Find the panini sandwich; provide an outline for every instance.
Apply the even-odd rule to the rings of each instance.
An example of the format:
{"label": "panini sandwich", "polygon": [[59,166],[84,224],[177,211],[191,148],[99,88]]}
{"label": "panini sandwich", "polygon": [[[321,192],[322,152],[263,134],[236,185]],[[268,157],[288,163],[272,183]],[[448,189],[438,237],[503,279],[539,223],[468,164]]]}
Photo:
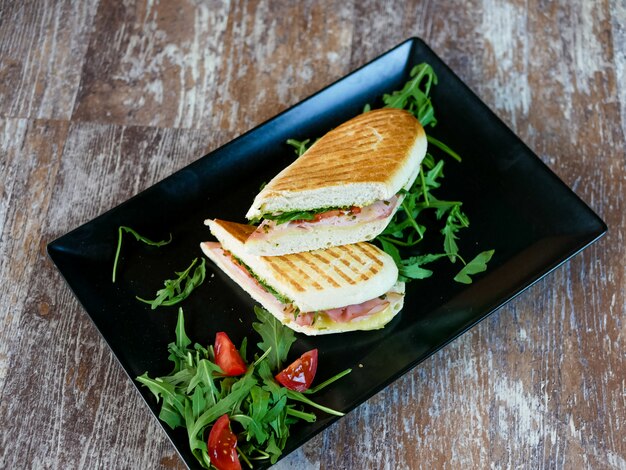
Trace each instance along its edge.
{"label": "panini sandwich", "polygon": [[359,330],[369,330],[382,328],[402,309],[404,298],[404,283],[398,281],[398,270],[392,258],[374,245],[364,242],[309,252],[271,257],[263,257],[251,254],[245,249],[244,244],[254,230],[253,226],[224,221],[215,219],[205,221],[218,242],[201,242],[202,251],[236,283],[284,324],[296,331],[311,335],[325,334]]}
{"label": "panini sandwich", "polygon": [[416,179],[427,146],[425,132],[417,119],[407,111],[389,108],[364,113],[344,123],[325,135],[310,147],[306,152],[269,182],[256,197],[245,217],[261,223],[246,242],[246,249],[253,254],[271,256],[294,253],[371,240],[384,230],[403,200],[402,189],[408,190]]}

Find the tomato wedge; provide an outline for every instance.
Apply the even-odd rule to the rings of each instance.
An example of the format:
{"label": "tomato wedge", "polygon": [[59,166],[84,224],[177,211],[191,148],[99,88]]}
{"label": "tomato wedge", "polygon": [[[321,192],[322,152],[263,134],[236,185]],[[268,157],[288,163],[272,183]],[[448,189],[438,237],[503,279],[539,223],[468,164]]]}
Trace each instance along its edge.
{"label": "tomato wedge", "polygon": [[314,379],[316,372],[318,360],[318,350],[314,349],[305,353],[298,359],[274,377],[276,380],[285,387],[291,390],[302,392],[308,389],[311,385]]}
{"label": "tomato wedge", "polygon": [[357,206],[352,206],[349,210],[339,209],[332,210],[320,213],[315,214],[313,220],[308,222],[318,222],[322,220],[327,218],[340,216],[345,215],[353,215],[361,213],[361,208]]}
{"label": "tomato wedge", "polygon": [[210,458],[211,464],[215,466],[218,470],[241,470],[241,466],[236,449],[238,440],[230,428],[230,421],[228,415],[224,414],[215,422],[210,432],[208,439],[208,453]]}
{"label": "tomato wedge", "polygon": [[225,332],[217,332],[214,346],[215,358],[215,362],[227,376],[237,376],[246,372],[247,367],[231,340]]}

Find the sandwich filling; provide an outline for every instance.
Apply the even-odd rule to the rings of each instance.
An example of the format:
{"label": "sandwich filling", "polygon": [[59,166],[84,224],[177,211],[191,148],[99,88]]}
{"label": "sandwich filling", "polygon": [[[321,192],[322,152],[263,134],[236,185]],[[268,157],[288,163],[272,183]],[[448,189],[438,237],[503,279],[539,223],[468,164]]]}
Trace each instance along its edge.
{"label": "sandwich filling", "polygon": [[403,292],[396,292],[392,289],[386,294],[362,303],[333,309],[311,312],[301,312],[297,306],[287,297],[283,295],[255,274],[250,267],[221,247],[220,242],[205,242],[205,248],[222,257],[223,264],[235,281],[251,293],[256,294],[257,299],[266,306],[271,305],[281,310],[284,314],[283,322],[288,323],[293,321],[300,326],[310,326],[316,328],[323,329],[334,324],[342,324],[354,322],[370,322],[374,324],[377,316],[385,314],[391,305],[403,296]]}
{"label": "sandwich filling", "polygon": [[401,195],[395,195],[389,200],[379,200],[369,205],[363,207],[333,208],[316,213],[313,211],[282,214],[265,214],[262,222],[250,236],[249,241],[269,239],[277,234],[291,231],[306,232],[313,231],[316,227],[325,226],[346,227],[357,226],[384,219],[389,217],[395,213],[402,201]]}

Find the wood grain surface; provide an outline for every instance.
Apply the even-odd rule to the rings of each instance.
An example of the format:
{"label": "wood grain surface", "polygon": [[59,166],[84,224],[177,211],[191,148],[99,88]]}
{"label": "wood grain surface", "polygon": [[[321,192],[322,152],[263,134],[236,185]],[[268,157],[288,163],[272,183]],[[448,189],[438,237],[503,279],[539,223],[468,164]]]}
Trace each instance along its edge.
{"label": "wood grain surface", "polygon": [[439,468],[626,469],[626,5],[623,0],[499,1],[271,1],[113,0],[4,2],[0,6],[0,468],[185,468],[178,456],[104,342],[45,254],[46,243],[110,208],[412,36],[419,36],[610,226],[607,236],[279,463],[276,468],[402,469]]}

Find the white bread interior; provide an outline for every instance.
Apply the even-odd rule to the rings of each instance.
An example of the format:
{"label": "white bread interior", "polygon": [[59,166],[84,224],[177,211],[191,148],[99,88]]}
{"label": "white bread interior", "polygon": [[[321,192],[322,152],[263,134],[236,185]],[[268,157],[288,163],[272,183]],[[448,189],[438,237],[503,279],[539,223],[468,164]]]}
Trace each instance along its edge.
{"label": "white bread interior", "polygon": [[[363,114],[343,124],[320,139],[303,155],[273,178],[255,198],[245,217],[250,220],[261,217],[264,213],[275,213],[331,207],[366,206],[378,200],[389,200],[411,179],[425,155],[427,146],[426,134],[417,120],[404,110],[382,109]],[[325,175],[324,167],[332,167]],[[381,121],[380,115],[390,118]]]}
{"label": "white bread interior", "polygon": [[289,298],[303,312],[332,309],[354,304],[359,304],[384,294],[396,283],[398,276],[397,266],[390,256],[373,245],[364,242],[357,244],[304,253],[272,257],[264,257],[250,254],[244,247],[244,242],[254,228],[250,226],[217,220],[204,221],[225,250],[229,251],[254,271],[256,275],[281,294]]}

